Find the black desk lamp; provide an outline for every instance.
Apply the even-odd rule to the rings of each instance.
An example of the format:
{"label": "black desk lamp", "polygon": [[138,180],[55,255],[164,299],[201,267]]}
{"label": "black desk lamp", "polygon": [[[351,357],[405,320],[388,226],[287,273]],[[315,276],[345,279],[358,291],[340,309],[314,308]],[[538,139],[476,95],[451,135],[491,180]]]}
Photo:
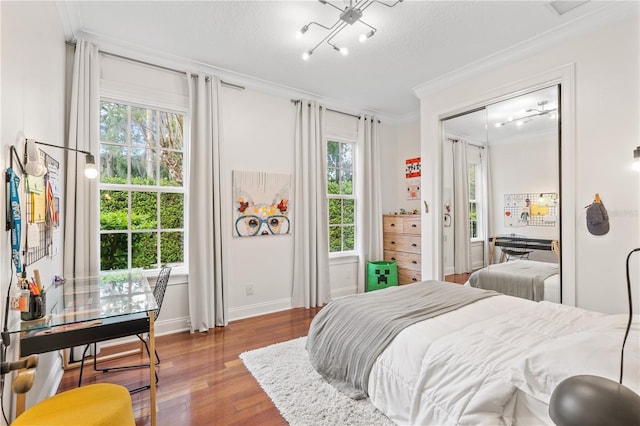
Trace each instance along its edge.
{"label": "black desk lamp", "polygon": [[622,384],[624,349],[632,320],[632,300],[629,267],[630,256],[635,252],[640,252],[640,248],[636,248],[629,253],[626,260],[626,272],[629,308],[629,317],[622,346],[621,355],[620,378],[619,383],[603,377],[588,375],[579,375],[568,378],[559,383],[552,393],[549,405],[549,413],[552,420],[559,426],[591,426],[612,425],[621,426],[625,425],[636,426],[640,425],[640,396]]}

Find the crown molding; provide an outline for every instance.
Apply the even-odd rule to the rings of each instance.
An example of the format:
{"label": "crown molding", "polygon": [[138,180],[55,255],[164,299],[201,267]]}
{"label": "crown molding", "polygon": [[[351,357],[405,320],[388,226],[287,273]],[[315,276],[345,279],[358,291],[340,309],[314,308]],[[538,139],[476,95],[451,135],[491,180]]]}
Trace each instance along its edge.
{"label": "crown molding", "polygon": [[65,37],[68,42],[75,42],[79,39],[84,39],[92,42],[97,45],[99,50],[106,53],[110,53],[160,66],[195,74],[200,72],[213,74],[229,83],[240,85],[246,88],[275,96],[296,99],[301,98],[319,102],[329,108],[338,110],[353,114],[367,114],[375,116],[386,124],[398,124],[419,119],[419,109],[406,116],[399,117],[369,108],[367,106],[350,104],[338,99],[325,97],[319,94],[272,82],[184,57],[142,47],[133,43],[112,39],[101,34],[86,31],[82,29],[82,24],[76,2],[56,1],[57,6]]}
{"label": "crown molding", "polygon": [[632,16],[637,16],[640,11],[639,3],[635,1],[618,1],[609,3],[603,3],[599,8],[566,23],[562,26],[538,35],[525,41],[493,54],[426,82],[413,88],[413,91],[419,99],[440,91],[480,74],[497,68],[503,65],[521,60],[554,45],[559,44],[569,39]]}

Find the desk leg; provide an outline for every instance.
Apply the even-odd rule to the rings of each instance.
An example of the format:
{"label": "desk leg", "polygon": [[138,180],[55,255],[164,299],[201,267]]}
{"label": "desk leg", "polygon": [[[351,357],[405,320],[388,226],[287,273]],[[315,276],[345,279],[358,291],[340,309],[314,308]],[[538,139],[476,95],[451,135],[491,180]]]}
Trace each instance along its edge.
{"label": "desk leg", "polygon": [[488,261],[489,265],[491,265],[493,260],[495,245],[496,241],[496,237],[493,237],[491,243],[489,252]]}
{"label": "desk leg", "polygon": [[154,325],[154,311],[149,311],[149,331],[150,371],[150,398],[151,420],[151,426],[156,426],[156,387],[155,374],[156,376],[155,367],[156,360],[155,357],[155,348]]}

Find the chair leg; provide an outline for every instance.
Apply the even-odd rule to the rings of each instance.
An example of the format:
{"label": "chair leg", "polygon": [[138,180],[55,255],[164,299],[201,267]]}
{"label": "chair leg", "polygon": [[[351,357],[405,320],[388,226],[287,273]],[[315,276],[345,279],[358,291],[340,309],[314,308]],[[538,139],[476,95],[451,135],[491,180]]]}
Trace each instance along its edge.
{"label": "chair leg", "polygon": [[[87,344],[83,352],[81,361],[80,370],[79,376],[78,387],[80,387],[82,383],[82,379],[83,373],[84,363],[87,351],[91,345]],[[95,356],[94,354],[94,370],[95,368]]]}

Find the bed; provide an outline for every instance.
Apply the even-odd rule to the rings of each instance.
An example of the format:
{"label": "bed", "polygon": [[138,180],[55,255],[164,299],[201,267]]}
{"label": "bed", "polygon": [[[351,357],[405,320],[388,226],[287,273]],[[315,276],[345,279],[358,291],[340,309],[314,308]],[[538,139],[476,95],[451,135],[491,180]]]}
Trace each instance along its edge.
{"label": "bed", "polygon": [[[348,375],[363,362],[357,350],[373,360],[360,392],[377,408],[398,425],[474,425],[483,424],[530,425],[553,424],[548,415],[548,399],[556,385],[564,378],[578,374],[593,374],[618,380],[620,348],[628,316],[603,314],[543,301],[538,303],[490,291],[435,281],[429,281],[409,286],[402,286],[341,298],[330,303],[317,314],[310,327],[307,346],[311,363],[330,383],[335,384],[335,378],[323,370],[322,364],[329,363]],[[416,320],[388,338],[385,323],[392,323],[384,313],[386,300],[402,300],[403,295],[407,296],[406,305],[414,306],[418,293],[424,289],[434,291],[447,290],[457,286],[456,292],[484,292],[490,295],[430,318]],[[636,392],[640,392],[640,317],[635,315],[625,353],[624,384]],[[381,335],[390,342],[381,348],[369,342],[358,344],[359,336]],[[411,307],[408,316],[415,316]]]}
{"label": "bed", "polygon": [[473,272],[466,284],[478,288],[493,290],[510,295],[536,301],[544,300],[557,303],[561,302],[560,293],[559,265],[555,263],[543,262],[521,259],[494,264]]}

